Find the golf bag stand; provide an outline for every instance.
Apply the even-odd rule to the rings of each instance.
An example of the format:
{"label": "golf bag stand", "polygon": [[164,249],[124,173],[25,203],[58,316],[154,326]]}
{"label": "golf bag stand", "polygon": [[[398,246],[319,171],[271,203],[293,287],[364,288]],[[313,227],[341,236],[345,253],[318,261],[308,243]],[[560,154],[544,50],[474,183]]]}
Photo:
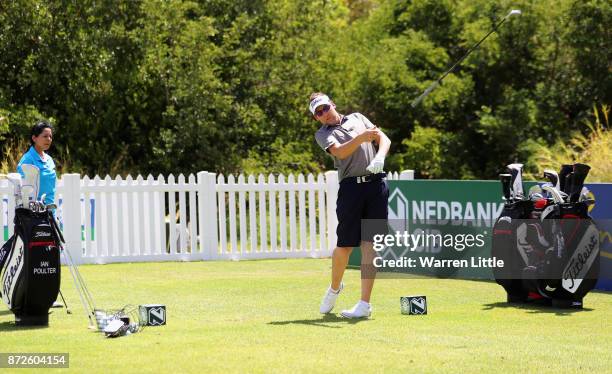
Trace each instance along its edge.
{"label": "golf bag stand", "polygon": [[49,220],[53,219],[50,211],[37,212],[24,208],[17,208],[15,212],[14,227],[14,234],[5,244],[0,251],[0,268],[2,287],[2,298],[10,310],[14,313],[16,325],[48,325],[48,311],[56,299],[60,288],[60,257],[59,246]]}

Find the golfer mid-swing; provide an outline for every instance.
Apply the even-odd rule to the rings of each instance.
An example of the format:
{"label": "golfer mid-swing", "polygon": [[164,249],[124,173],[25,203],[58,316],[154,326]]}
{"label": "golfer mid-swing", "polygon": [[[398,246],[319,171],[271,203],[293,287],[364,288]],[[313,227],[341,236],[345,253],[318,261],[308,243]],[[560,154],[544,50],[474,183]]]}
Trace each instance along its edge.
{"label": "golfer mid-swing", "polygon": [[324,93],[313,93],[310,97],[309,109],[313,116],[322,125],[315,135],[316,140],[320,147],[331,155],[338,170],[340,183],[336,209],[338,221],[337,233],[338,241],[332,256],[332,276],[331,283],[320,305],[320,312],[324,314],[331,312],[335,305],[338,295],[343,289],[342,278],[353,248],[357,246],[361,246],[361,300],[351,309],[342,311],[342,316],[349,318],[369,317],[372,311],[370,299],[375,277],[373,262],[375,255],[371,236],[362,231],[362,219],[383,221],[385,228],[388,212],[388,186],[383,172],[384,160],[391,143],[387,136],[360,113],[345,115],[337,113],[335,104]]}

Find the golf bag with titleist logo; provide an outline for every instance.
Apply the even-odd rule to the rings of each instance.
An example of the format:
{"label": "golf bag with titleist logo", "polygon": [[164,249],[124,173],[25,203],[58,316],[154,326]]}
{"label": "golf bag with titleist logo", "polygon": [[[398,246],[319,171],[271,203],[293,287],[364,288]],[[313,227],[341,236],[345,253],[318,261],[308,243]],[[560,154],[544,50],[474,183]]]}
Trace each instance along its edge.
{"label": "golf bag with titleist logo", "polygon": [[16,208],[14,221],[15,227],[14,234],[5,244],[0,251],[0,273],[2,298],[8,307],[15,315],[15,325],[48,325],[48,311],[56,299],[60,288],[60,252],[58,240],[52,226],[53,217],[51,211],[36,212],[25,208]]}
{"label": "golf bag with titleist logo", "polygon": [[[503,190],[506,201],[504,208],[493,229],[492,256],[504,261],[504,267],[494,269],[495,280],[506,290],[508,302],[524,302],[542,300],[558,307],[583,307],[583,298],[597,283],[599,271],[599,232],[588,213],[588,206],[594,202],[581,197],[582,184],[589,167],[582,164],[575,164],[572,169],[577,176],[569,179],[569,184],[560,192],[548,185],[543,188],[557,197],[544,198],[540,193],[535,193],[531,196],[510,197],[507,178],[502,177]],[[566,174],[567,164],[559,175]]]}

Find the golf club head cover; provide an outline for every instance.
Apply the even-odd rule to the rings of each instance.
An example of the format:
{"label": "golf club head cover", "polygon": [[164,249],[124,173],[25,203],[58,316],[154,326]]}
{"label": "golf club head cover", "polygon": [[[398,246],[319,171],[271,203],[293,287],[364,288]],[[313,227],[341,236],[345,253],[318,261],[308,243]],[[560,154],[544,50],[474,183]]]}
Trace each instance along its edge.
{"label": "golf club head cover", "polygon": [[573,165],[573,178],[571,188],[568,192],[570,196],[570,202],[576,202],[578,201],[583,188],[584,182],[590,170],[590,166],[583,164],[577,163]]}
{"label": "golf club head cover", "polygon": [[556,171],[549,169],[545,169],[543,173],[545,178],[547,178],[553,186],[554,187],[558,190],[560,190],[559,176]]}
{"label": "golf club head cover", "polygon": [[567,193],[566,186],[566,178],[569,173],[573,171],[573,165],[565,164],[563,164],[558,174],[559,182],[559,187],[561,191]]}
{"label": "golf club head cover", "polygon": [[512,177],[511,184],[511,188],[515,198],[519,198],[524,196],[522,181],[522,172],[523,164],[517,163],[507,165],[508,170]]}
{"label": "golf club head cover", "polygon": [[503,197],[508,201],[509,199],[510,201],[510,189],[512,176],[509,174],[500,174],[499,176],[502,186]]}

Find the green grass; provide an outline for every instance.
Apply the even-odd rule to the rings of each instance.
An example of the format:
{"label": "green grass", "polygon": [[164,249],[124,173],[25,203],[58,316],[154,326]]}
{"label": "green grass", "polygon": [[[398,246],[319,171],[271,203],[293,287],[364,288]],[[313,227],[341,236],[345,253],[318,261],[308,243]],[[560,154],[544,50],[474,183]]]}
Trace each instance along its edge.
{"label": "green grass", "polygon": [[[140,333],[116,339],[108,339],[86,328],[86,320],[67,270],[63,269],[63,290],[73,314],[68,316],[63,309],[52,309],[49,328],[15,328],[12,313],[0,308],[0,352],[70,352],[70,370],[80,372],[216,372],[352,372],[609,372],[612,367],[612,322],[612,295],[594,291],[585,298],[585,311],[571,311],[540,307],[507,307],[502,287],[490,282],[483,282],[421,278],[401,279],[378,279],[373,299],[374,314],[370,320],[356,321],[343,319],[334,315],[322,318],[318,313],[319,301],[328,282],[330,261],[309,259],[230,262],[150,263],[81,266],[81,271],[100,308],[115,308],[127,304],[161,303],[167,305],[168,325],[160,327],[149,327]],[[399,297],[423,293],[428,298],[429,314],[425,316],[404,316],[399,312]],[[340,297],[336,312],[353,304],[359,298],[359,271],[347,270],[345,291]]]}

